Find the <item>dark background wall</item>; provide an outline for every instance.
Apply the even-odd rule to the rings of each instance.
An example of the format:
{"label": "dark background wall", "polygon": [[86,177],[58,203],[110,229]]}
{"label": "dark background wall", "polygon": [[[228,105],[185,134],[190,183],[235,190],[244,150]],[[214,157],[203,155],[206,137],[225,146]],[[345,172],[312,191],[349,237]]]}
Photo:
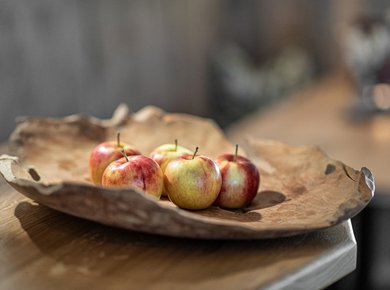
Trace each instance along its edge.
{"label": "dark background wall", "polygon": [[109,117],[119,102],[126,102],[134,111],[146,105],[155,105],[169,111],[179,111],[212,117],[209,70],[210,58],[227,43],[236,43],[249,54],[254,64],[260,64],[277,53],[281,47],[291,44],[302,46],[313,54],[316,65],[323,73],[338,66],[337,35],[350,17],[363,6],[362,0],[332,1],[287,0],[277,4],[271,1],[174,0],[170,1],[72,0],[51,1],[47,0],[0,1],[0,141],[6,140],[14,127],[14,117],[29,115],[60,116],[76,113],[90,114],[100,117]]}

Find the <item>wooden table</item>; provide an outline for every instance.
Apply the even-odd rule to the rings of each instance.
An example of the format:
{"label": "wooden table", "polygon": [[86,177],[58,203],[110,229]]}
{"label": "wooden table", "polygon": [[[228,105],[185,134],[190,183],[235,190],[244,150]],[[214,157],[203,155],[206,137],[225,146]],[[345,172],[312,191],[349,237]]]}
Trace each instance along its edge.
{"label": "wooden table", "polygon": [[373,172],[376,186],[376,193],[387,195],[390,203],[390,178],[388,177],[390,161],[390,116],[380,116],[360,122],[353,121],[350,112],[356,97],[356,92],[351,82],[344,74],[340,73],[331,76],[310,87],[291,96],[265,110],[259,111],[236,123],[227,130],[227,135],[231,141],[241,143],[248,136],[278,140],[286,143],[298,145],[307,144],[319,146],[335,159],[341,160],[350,166],[359,169],[363,166],[367,167]]}
{"label": "wooden table", "polygon": [[236,123],[227,130],[228,137],[233,141],[239,143],[244,143],[244,139],[249,135],[260,138],[277,140],[291,144],[305,144],[318,145],[332,157],[341,160],[350,166],[359,169],[363,166],[367,167],[373,172],[376,187],[375,196],[366,209],[353,222],[357,229],[357,238],[359,245],[359,262],[356,279],[361,289],[370,289],[369,273],[374,272],[372,265],[375,235],[373,231],[376,226],[373,211],[379,209],[390,210],[390,180],[389,176],[390,164],[390,117],[383,115],[364,120],[359,122],[352,118],[351,109],[356,99],[356,92],[349,78],[341,73],[333,75],[306,89],[291,96],[263,111],[259,111]]}
{"label": "wooden table", "polygon": [[[356,261],[356,245],[350,221],[329,229],[294,237],[268,240],[236,241],[220,241],[181,239],[151,235],[109,227],[63,214],[35,203],[14,190],[0,176],[0,289],[148,289],[319,289],[331,284],[355,269]],[[0,154],[6,150],[2,146]]]}

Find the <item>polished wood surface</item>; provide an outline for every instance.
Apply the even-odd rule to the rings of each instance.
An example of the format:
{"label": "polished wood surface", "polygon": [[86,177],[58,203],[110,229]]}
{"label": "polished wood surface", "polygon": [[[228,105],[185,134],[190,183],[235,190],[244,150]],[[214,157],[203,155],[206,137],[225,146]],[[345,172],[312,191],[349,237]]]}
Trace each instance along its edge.
{"label": "polished wood surface", "polygon": [[351,108],[356,100],[356,93],[349,79],[343,74],[337,74],[325,79],[309,88],[293,95],[263,111],[259,111],[236,123],[228,129],[228,137],[234,142],[242,142],[249,135],[261,138],[278,140],[291,144],[303,144],[318,145],[332,157],[358,170],[364,166],[369,168],[373,173],[378,193],[390,194],[390,178],[388,178],[390,159],[390,117],[382,115],[358,122],[352,118]]}
{"label": "polished wood surface", "polygon": [[[0,182],[0,272],[0,289],[178,289],[260,289],[320,289],[339,279],[354,269],[356,262],[356,245],[350,221],[329,229],[289,238],[253,241],[220,241],[171,238],[128,231],[102,225],[63,214],[35,203],[14,190],[1,177]],[[5,149],[1,146],[0,153],[5,153]]]}

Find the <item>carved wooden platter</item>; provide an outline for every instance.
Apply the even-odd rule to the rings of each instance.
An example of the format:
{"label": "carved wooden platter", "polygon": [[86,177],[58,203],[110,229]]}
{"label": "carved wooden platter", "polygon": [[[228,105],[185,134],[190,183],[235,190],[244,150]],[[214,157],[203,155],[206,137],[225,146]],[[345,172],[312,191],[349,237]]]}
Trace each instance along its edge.
{"label": "carved wooden platter", "polygon": [[215,207],[199,211],[189,211],[178,208],[167,199],[158,201],[134,190],[128,189],[111,189],[93,185],[89,179],[88,162],[90,151],[101,142],[115,139],[115,133],[120,130],[123,141],[134,145],[146,156],[157,146],[178,139],[181,145],[191,148],[199,145],[200,153],[213,158],[222,153],[233,152],[235,148],[225,137],[217,125],[211,120],[183,114],[168,114],[155,107],[147,107],[136,113],[130,113],[125,105],[120,105],[110,120],[102,120],[91,117],[75,115],[60,119],[35,117],[20,119],[9,141],[12,156],[3,154],[0,158],[0,171],[8,183],[21,193],[41,204],[72,215],[109,225],[144,232],[181,237],[213,239],[261,239],[295,235],[333,226],[355,216],[367,205],[374,193],[374,181],[371,172],[366,168],[356,170],[336,160],[330,159],[320,148],[309,146],[291,146],[274,141],[253,139],[248,140],[246,155],[258,166],[261,176],[261,184],[257,196],[249,208],[242,210],[225,210]]}

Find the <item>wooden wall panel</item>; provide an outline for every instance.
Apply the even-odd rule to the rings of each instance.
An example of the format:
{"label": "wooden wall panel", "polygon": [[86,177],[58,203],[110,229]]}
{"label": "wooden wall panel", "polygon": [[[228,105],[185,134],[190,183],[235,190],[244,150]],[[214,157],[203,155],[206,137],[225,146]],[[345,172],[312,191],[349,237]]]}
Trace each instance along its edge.
{"label": "wooden wall panel", "polygon": [[80,112],[107,118],[120,102],[126,102],[135,110],[149,104],[156,105],[170,111],[181,111],[203,115],[208,115],[208,110],[206,89],[207,58],[217,30],[217,1],[140,1],[78,1],[23,0],[19,1],[1,1],[0,9],[0,140],[5,140],[14,126],[14,117],[21,115],[38,115],[59,116]]}
{"label": "wooden wall panel", "polygon": [[[295,33],[309,25],[298,18],[322,12],[305,0],[297,1],[302,9],[296,7],[290,0],[287,7],[295,7],[294,12],[301,11],[300,16],[291,16],[288,11],[271,0],[257,1],[185,0],[157,1],[89,0],[16,0],[0,2],[0,140],[5,140],[14,126],[14,117],[21,115],[61,116],[79,112],[108,118],[119,102],[127,102],[135,111],[148,104],[157,105],[169,111],[178,111],[210,116],[208,88],[208,62],[211,54],[225,43],[236,42],[247,50],[257,61],[265,56],[264,50],[272,50],[280,44],[285,44],[285,27],[292,27],[288,35],[297,35],[305,40],[305,32]],[[312,10],[304,12],[306,8]]]}

